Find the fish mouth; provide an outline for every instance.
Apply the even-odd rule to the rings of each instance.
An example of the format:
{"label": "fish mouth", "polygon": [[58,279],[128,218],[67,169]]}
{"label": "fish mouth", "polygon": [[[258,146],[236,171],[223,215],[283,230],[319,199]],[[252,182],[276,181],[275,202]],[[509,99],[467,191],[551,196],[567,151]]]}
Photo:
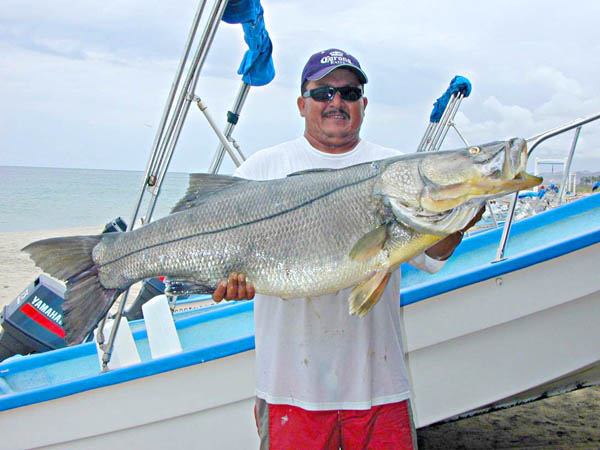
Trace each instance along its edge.
{"label": "fish mouth", "polygon": [[514,179],[525,172],[528,159],[527,144],[524,139],[514,138],[508,141],[507,146],[508,148],[504,151],[503,180],[509,180]]}
{"label": "fish mouth", "polygon": [[515,191],[526,189],[541,184],[542,178],[530,174],[526,172],[528,157],[527,143],[524,139],[518,138],[511,138],[506,145],[503,154],[503,161],[502,168],[498,176],[483,176],[472,185],[476,188],[479,188],[479,195],[490,195],[499,194],[506,190]]}

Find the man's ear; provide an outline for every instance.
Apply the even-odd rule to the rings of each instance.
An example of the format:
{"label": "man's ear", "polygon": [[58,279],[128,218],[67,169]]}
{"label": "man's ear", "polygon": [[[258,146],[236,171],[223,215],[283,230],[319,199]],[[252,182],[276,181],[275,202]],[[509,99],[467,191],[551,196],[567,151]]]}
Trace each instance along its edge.
{"label": "man's ear", "polygon": [[362,98],[363,100],[363,112],[366,108],[368,103],[368,99],[367,98],[363,96]]}
{"label": "man's ear", "polygon": [[304,97],[300,96],[299,96],[297,100],[297,104],[300,114],[301,117],[305,117],[304,111],[306,100]]}

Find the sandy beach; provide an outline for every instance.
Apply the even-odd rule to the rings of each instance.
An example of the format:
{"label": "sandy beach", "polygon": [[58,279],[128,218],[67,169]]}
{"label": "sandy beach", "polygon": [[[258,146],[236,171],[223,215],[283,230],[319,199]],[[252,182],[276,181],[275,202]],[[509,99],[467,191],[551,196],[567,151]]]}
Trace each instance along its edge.
{"label": "sandy beach", "polygon": [[[448,424],[438,425],[419,430],[420,450],[465,449],[600,449],[600,386],[581,390],[560,396]],[[94,227],[39,231],[13,232],[0,232],[0,253],[3,257],[0,261],[0,307],[8,304],[30,283],[41,273],[20,249],[34,240],[61,236],[81,234],[97,234],[102,230],[102,226]]]}

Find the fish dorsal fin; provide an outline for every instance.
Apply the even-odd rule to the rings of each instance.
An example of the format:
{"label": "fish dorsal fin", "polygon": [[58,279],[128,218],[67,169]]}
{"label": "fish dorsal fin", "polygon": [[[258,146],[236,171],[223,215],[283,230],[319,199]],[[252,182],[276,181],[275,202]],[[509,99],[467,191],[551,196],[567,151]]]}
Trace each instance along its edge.
{"label": "fish dorsal fin", "polygon": [[220,175],[201,173],[194,173],[190,175],[188,188],[186,193],[176,204],[170,213],[182,211],[196,206],[203,202],[208,196],[227,188],[240,183],[248,183],[249,181],[241,178],[224,175]]}
{"label": "fish dorsal fin", "polygon": [[315,169],[310,169],[298,171],[287,175],[287,177],[291,177],[301,175],[324,172],[330,172],[335,170],[337,169],[323,168],[319,168]]}

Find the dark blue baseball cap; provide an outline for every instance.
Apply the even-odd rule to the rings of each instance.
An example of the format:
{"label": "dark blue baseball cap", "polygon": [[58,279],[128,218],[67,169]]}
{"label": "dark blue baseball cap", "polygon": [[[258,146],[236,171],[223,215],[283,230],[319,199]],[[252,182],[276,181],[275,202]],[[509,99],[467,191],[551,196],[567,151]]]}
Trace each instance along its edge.
{"label": "dark blue baseball cap", "polygon": [[339,49],[329,49],[314,54],[310,57],[303,70],[301,82],[301,89],[308,80],[314,81],[321,79],[337,68],[347,68],[353,70],[357,75],[362,85],[368,82],[367,76],[361,68],[358,60],[351,55]]}

